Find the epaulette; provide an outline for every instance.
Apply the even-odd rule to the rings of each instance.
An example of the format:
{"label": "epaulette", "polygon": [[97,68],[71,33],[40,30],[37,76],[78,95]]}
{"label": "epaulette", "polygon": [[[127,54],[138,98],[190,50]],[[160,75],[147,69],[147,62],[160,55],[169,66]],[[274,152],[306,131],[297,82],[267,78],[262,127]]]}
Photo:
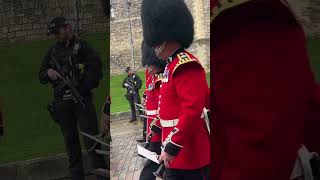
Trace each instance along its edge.
{"label": "epaulette", "polygon": [[195,62],[200,64],[198,60],[194,58],[192,58],[189,56],[190,55],[184,52],[182,52],[177,55],[177,56],[179,60],[175,65],[174,69],[173,70],[173,74],[177,68],[183,64],[189,63],[191,62]]}

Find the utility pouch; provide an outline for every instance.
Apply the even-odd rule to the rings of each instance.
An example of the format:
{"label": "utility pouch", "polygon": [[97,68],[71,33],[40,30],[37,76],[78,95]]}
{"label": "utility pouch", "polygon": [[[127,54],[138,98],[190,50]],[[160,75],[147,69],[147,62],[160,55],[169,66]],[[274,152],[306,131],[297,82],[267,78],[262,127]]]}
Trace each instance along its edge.
{"label": "utility pouch", "polygon": [[129,96],[128,94],[125,94],[125,98],[129,101],[130,101]]}

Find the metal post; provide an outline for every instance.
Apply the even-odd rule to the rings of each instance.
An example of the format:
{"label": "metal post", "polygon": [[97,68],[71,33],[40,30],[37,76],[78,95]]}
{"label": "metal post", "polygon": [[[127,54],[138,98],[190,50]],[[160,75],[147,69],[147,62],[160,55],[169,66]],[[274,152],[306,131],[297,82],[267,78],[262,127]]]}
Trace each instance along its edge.
{"label": "metal post", "polygon": [[129,21],[130,31],[131,47],[131,57],[132,63],[133,67],[132,65],[132,70],[135,71],[135,65],[134,54],[135,56],[134,52],[134,48],[133,37],[132,26],[130,14],[130,10],[131,2],[128,1],[130,0],[127,0],[127,13]]}
{"label": "metal post", "polygon": [[80,33],[79,18],[79,4],[78,0],[75,0],[74,8],[76,25],[75,30],[76,28],[76,36],[79,37]]}
{"label": "metal post", "polygon": [[109,8],[110,14],[111,19],[112,18],[116,17],[114,16],[114,12],[113,1],[111,0],[109,1],[110,5],[110,10]]}

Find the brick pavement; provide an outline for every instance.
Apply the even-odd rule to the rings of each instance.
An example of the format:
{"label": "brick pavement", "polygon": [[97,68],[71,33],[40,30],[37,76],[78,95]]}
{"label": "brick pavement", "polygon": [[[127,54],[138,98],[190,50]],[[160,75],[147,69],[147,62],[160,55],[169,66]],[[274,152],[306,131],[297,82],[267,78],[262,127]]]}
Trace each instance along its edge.
{"label": "brick pavement", "polygon": [[110,172],[111,180],[138,180],[143,164],[143,158],[137,155],[137,150],[136,146],[137,144],[136,140],[142,138],[142,122],[139,120],[133,123],[129,123],[129,120],[120,120],[111,122],[111,129],[112,141],[110,151],[111,151],[110,160]]}

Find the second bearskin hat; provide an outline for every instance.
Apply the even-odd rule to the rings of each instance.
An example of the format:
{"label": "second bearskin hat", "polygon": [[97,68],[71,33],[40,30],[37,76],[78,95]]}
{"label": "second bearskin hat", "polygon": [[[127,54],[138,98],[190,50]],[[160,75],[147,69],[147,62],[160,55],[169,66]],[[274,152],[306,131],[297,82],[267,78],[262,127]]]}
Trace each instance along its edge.
{"label": "second bearskin hat", "polygon": [[143,0],[142,5],[141,11],[141,15],[143,30],[143,36],[146,43],[150,46],[157,46],[161,44],[166,41],[176,41],[180,43],[184,48],[188,48],[193,41],[194,33],[194,23],[192,15],[190,11],[187,6],[183,0]]}
{"label": "second bearskin hat", "polygon": [[165,66],[166,66],[166,62],[163,60],[159,59],[156,55],[154,48],[153,48],[149,46],[145,43],[143,41],[142,48],[142,65],[145,66],[154,66],[160,69],[160,70],[164,70]]}

